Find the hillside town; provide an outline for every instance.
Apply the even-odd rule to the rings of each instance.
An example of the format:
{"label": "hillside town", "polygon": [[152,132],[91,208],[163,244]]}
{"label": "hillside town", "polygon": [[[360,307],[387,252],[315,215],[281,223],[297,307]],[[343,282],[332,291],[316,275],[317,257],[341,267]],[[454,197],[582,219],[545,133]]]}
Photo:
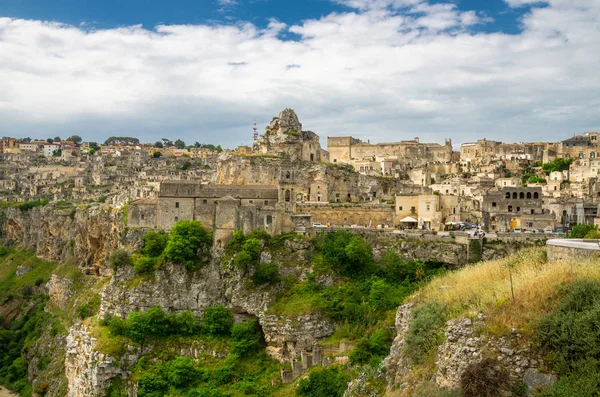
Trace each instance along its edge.
{"label": "hillside town", "polygon": [[129,226],[134,227],[169,228],[180,220],[200,219],[209,228],[222,231],[225,241],[235,229],[265,230],[272,234],[314,227],[409,229],[440,231],[477,228],[487,232],[540,233],[564,233],[575,224],[600,224],[598,209],[600,202],[600,132],[582,132],[558,142],[501,142],[483,138],[454,147],[450,138],[441,143],[421,142],[418,137],[397,142],[373,143],[350,136],[328,136],[325,149],[317,133],[304,130],[294,111],[286,108],[259,135],[255,126],[253,146],[240,146],[232,150],[198,143],[188,146],[182,140],[141,143],[136,138],[111,137],[103,145],[79,138],[38,140],[4,137],[0,142],[0,199],[5,207],[23,202],[68,201],[80,204],[101,203],[129,207]]}

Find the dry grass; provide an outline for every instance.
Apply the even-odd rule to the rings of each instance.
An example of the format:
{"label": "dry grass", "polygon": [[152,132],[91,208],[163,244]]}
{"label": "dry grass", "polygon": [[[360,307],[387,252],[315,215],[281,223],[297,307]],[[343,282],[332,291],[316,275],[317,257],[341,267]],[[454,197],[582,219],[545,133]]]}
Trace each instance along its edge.
{"label": "dry grass", "polygon": [[[503,333],[515,327],[526,333],[532,331],[540,316],[550,311],[555,301],[552,297],[556,295],[559,287],[583,279],[600,279],[600,263],[596,260],[547,263],[545,249],[533,248],[523,250],[504,259],[485,262],[466,267],[434,280],[417,294],[410,298],[413,302],[437,301],[448,305],[453,317],[463,314],[468,314],[481,311],[488,316],[487,329],[493,333]],[[512,301],[509,267],[512,273],[515,301]]]}

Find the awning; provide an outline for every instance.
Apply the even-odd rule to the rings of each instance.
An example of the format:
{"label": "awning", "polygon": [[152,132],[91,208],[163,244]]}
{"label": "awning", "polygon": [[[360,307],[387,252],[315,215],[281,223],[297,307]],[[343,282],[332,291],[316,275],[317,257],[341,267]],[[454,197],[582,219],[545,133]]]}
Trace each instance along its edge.
{"label": "awning", "polygon": [[399,221],[401,222],[399,223],[418,223],[418,220],[415,219],[409,216],[408,216]]}

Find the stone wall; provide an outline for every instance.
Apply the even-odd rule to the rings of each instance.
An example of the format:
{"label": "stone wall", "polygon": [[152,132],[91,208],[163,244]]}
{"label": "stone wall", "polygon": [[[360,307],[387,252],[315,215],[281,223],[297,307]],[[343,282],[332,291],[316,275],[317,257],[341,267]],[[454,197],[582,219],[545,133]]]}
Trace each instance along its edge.
{"label": "stone wall", "polygon": [[595,259],[600,258],[600,240],[564,239],[552,239],[547,241],[546,246],[548,258],[551,261],[581,259]]}

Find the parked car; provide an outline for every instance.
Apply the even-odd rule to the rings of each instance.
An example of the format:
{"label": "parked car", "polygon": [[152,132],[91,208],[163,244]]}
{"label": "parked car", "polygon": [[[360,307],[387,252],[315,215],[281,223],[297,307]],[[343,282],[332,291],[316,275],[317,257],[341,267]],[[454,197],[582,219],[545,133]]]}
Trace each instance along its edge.
{"label": "parked car", "polygon": [[554,233],[552,229],[545,229],[544,232],[546,234],[552,234]]}
{"label": "parked car", "polygon": [[522,233],[522,229],[520,228],[516,228],[511,231],[514,233]]}
{"label": "parked car", "polygon": [[312,226],[316,228],[326,228],[329,227],[321,223],[317,222],[313,222]]}
{"label": "parked car", "polygon": [[537,229],[536,232],[539,233],[544,233],[544,230],[542,229]]}

